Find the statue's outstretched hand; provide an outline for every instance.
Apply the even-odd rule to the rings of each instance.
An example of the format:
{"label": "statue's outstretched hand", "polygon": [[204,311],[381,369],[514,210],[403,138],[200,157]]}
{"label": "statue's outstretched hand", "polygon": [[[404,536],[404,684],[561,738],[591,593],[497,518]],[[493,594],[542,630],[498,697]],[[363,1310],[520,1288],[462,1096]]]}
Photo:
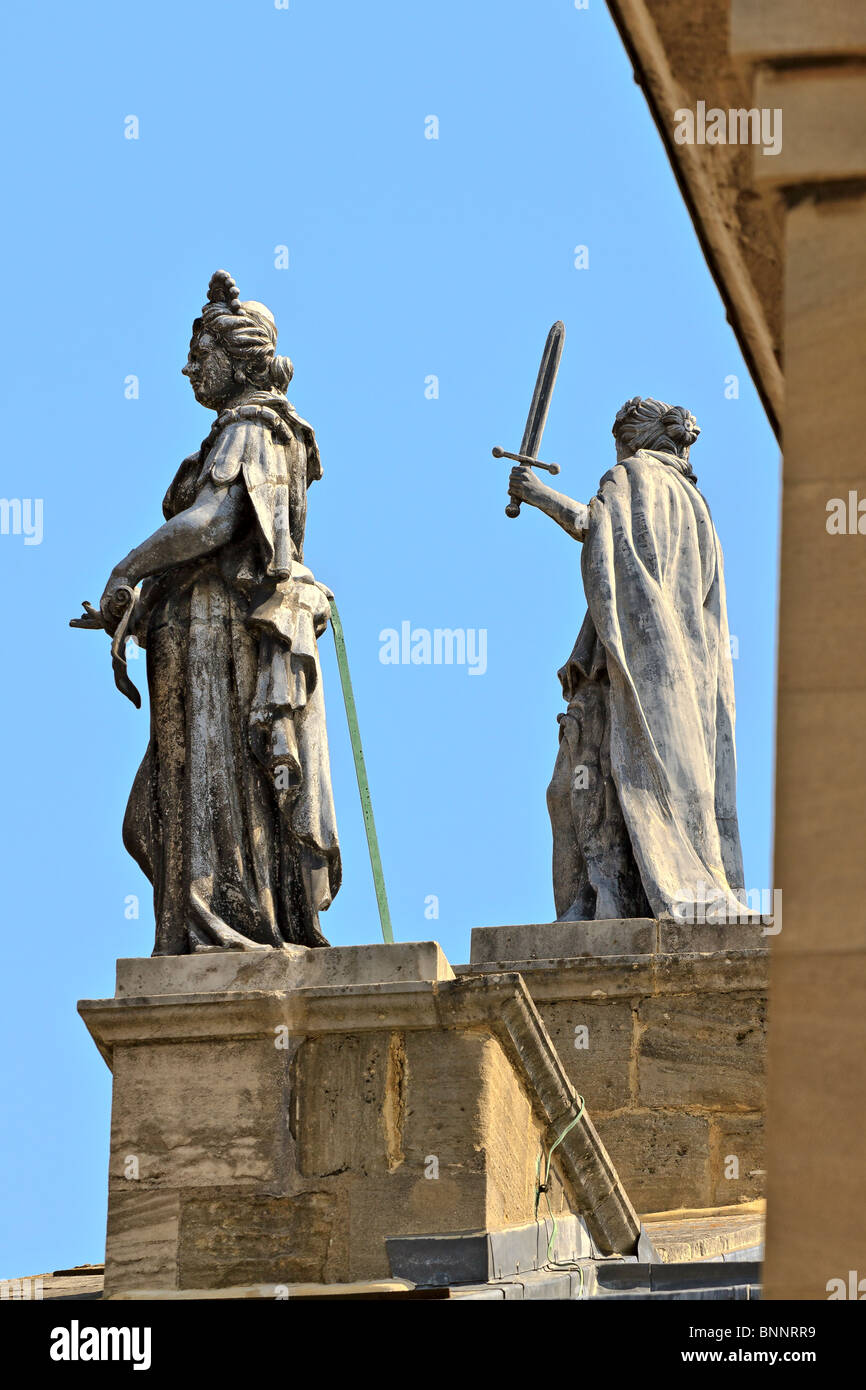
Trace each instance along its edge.
{"label": "statue's outstretched hand", "polygon": [[516,500],[534,506],[541,506],[545,497],[551,490],[541,480],[528,464],[519,464],[512,468],[509,479],[509,494]]}
{"label": "statue's outstretched hand", "polygon": [[104,630],[104,622],[101,612],[86,600],[82,602],[83,613],[77,617],[70,620],[68,626],[88,630]]}

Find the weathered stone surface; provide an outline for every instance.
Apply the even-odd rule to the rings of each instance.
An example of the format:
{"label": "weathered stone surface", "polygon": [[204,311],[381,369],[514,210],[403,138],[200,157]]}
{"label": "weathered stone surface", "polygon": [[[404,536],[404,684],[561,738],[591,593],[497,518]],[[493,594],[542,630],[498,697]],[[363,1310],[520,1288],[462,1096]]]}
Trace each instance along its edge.
{"label": "weathered stone surface", "polygon": [[303,1040],[293,1062],[293,1125],[297,1139],[297,1167],[302,1177],[325,1177],[349,1171],[368,1174],[390,1171],[402,1161],[403,1072],[393,1058],[405,1051],[401,1033],[340,1034]]}
{"label": "weathered stone surface", "polygon": [[[533,1109],[525,1087],[521,1085],[513,1067],[498,1042],[487,1044],[481,1068],[482,1085],[481,1112],[486,1164],[489,1174],[485,1224],[488,1229],[521,1225],[535,1216],[536,1181],[539,1159],[544,1163],[550,1140]],[[568,1210],[558,1168],[553,1168],[550,1198],[553,1211]]]}
{"label": "weathered stone surface", "polygon": [[677,1205],[700,1207],[707,1204],[710,1164],[710,1122],[708,1117],[667,1111],[632,1110],[609,1116],[599,1116],[597,1121],[599,1132],[639,1212],[670,1210],[672,1193],[678,1195]]}
{"label": "weathered stone surface", "polygon": [[454,967],[457,976],[498,974],[505,970],[518,971],[531,985],[533,998],[537,1001],[548,999],[577,998],[593,999],[637,997],[654,993],[657,958],[649,955],[640,956],[588,957],[569,960],[530,960],[472,965]]}
{"label": "weathered stone surface", "polygon": [[769,985],[769,950],[736,952],[724,948],[716,953],[695,955],[659,955],[653,961],[653,987],[651,992],[655,994],[716,994],[752,992],[766,995]]}
{"label": "weathered stone surface", "polygon": [[[764,1022],[769,970],[768,940],[757,927],[730,924],[719,929],[720,950],[673,954],[657,947],[648,955],[525,959],[519,962],[489,961],[455,968],[462,979],[469,971],[490,979],[504,969],[519,970],[543,1018],[571,1083],[586,1098],[595,1119],[604,1123],[634,1113],[637,1134],[641,1134],[650,1107],[707,1122],[711,1138],[710,1162],[699,1185],[694,1171],[669,1162],[655,1174],[654,1194],[662,1210],[680,1207],[688,1200],[701,1207],[763,1193],[762,1161],[748,1159],[752,1178],[727,1191],[718,1189],[717,1121],[740,1114],[754,1126],[760,1123],[764,1102]],[[510,949],[520,950],[535,937],[545,951],[549,932],[562,933],[564,943],[581,923],[503,928]],[[682,928],[681,924],[652,923],[664,949],[670,946]],[[587,1051],[574,1049],[576,1025],[589,1028]],[[587,930],[606,929],[607,923],[588,923]]]}
{"label": "weathered stone surface", "polygon": [[[352,1228],[381,1218],[383,1200],[404,1202],[413,1219],[413,1233],[462,1226],[495,1228],[522,1223],[534,1215],[536,1166],[545,1132],[498,1041],[479,1033],[422,1031],[314,1037],[301,1044],[294,1063],[299,1171],[305,1177],[326,1177],[349,1173],[370,1178],[399,1173],[400,1189],[379,1183],[352,1184],[350,1200]],[[353,1265],[353,1278],[361,1268]]]}
{"label": "weathered stone surface", "polygon": [[742,1211],[731,1208],[705,1212],[672,1212],[667,1219],[647,1221],[647,1231],[663,1263],[681,1263],[686,1261],[709,1260],[753,1250],[761,1246],[764,1238],[765,1216],[762,1203],[747,1203]]}
{"label": "weathered stone surface", "polygon": [[[767,991],[769,972],[769,939],[760,935],[761,929],[729,926],[714,929],[720,937],[714,949],[671,953],[653,946],[649,954],[623,955],[590,954],[580,957],[537,958],[529,956],[513,959],[480,961],[454,967],[457,975],[495,973],[518,970],[531,985],[534,999],[639,997],[662,993]],[[521,931],[528,932],[527,945],[532,941],[537,928],[507,928],[513,939],[513,949],[521,949]],[[572,924],[552,924],[556,931],[569,931]],[[660,935],[668,924],[653,923]],[[584,923],[591,930],[605,923]]]}
{"label": "weathered stone surface", "polygon": [[540,1003],[540,1012],[570,1079],[594,1114],[625,1107],[632,1102],[633,1067],[632,1062],[635,1027],[631,1001],[594,1002],[578,1000]]}
{"label": "weathered stone surface", "polygon": [[157,995],[274,989],[292,989],[369,984],[402,980],[425,981],[454,978],[454,973],[437,942],[428,942],[361,945],[325,950],[296,946],[250,952],[215,950],[187,956],[118,959],[116,998],[148,997]]}
{"label": "weathered stone surface", "polygon": [[160,956],[140,958],[118,958],[116,965],[116,999],[147,998],[163,995],[202,994],[214,992],[297,988],[304,976],[307,956],[316,953],[312,948],[288,946],[281,949],[246,952],[223,950],[183,956]]}
{"label": "weathered stone surface", "polygon": [[766,1000],[747,994],[723,996],[665,996],[643,1000],[638,1007],[637,1079],[639,1104],[646,1106],[700,1106],[708,1109],[751,1110],[762,1108],[765,1095],[764,1065],[766,1020]]}
{"label": "weathered stone surface", "polygon": [[729,50],[738,59],[790,59],[866,52],[866,12],[857,0],[837,0],[830,9],[816,8],[810,0],[763,0],[758,7],[750,0],[731,0],[729,14],[730,19]]}
{"label": "weathered stone surface", "polygon": [[180,1287],[218,1288],[257,1281],[269,1283],[325,1282],[329,1248],[345,1210],[338,1194],[316,1191],[287,1196],[229,1193],[186,1194],[182,1202],[178,1266]]}
{"label": "weathered stone surface", "polygon": [[707,922],[683,922],[667,920],[658,922],[658,951],[662,954],[670,954],[678,956],[700,953],[709,953],[753,951],[767,951],[769,944],[768,928],[772,931],[775,925],[770,911],[766,924],[758,917],[753,921],[723,923]]}
{"label": "weathered stone surface", "polygon": [[719,952],[767,951],[773,922],[764,923],[757,916],[754,921],[730,922],[695,922],[633,918],[476,928],[472,929],[470,963],[473,970],[496,964],[501,968],[518,963],[547,960],[566,961],[591,957],[596,959],[672,955],[678,957]]}
{"label": "weathered stone surface", "polygon": [[400,1171],[391,1175],[367,1177],[362,1181],[348,1180],[348,1277],[353,1279],[380,1278],[390,1273],[385,1238],[395,1235],[421,1235],[455,1228],[463,1230],[483,1229],[489,1179],[482,1165],[476,1170],[459,1171],[455,1166],[440,1170],[439,1179],[426,1179],[422,1171]]}
{"label": "weathered stone surface", "polygon": [[445,1174],[484,1172],[487,1166],[484,1125],[487,1118],[483,1109],[484,1073],[491,1047],[496,1047],[489,1036],[461,1032],[440,1034],[426,1031],[422,1033],[406,1032],[406,1100],[403,1112],[402,1143],[403,1162],[416,1173],[422,1174],[429,1156],[435,1158],[440,1182]]}
{"label": "weathered stone surface", "polygon": [[711,1178],[714,1183],[714,1199],[719,1205],[751,1200],[763,1193],[765,1181],[764,1117],[763,1113],[718,1115],[711,1120]]}
{"label": "weathered stone surface", "polygon": [[862,180],[866,173],[866,78],[859,65],[848,70],[804,69],[758,71],[755,83],[755,104],[764,109],[784,109],[785,137],[776,158],[762,159],[758,150],[753,151],[753,177],[756,185],[807,184],[827,180]]}
{"label": "weathered stone surface", "polygon": [[134,1181],[128,1181],[125,1191],[117,1185],[110,1191],[107,1226],[105,1273],[106,1286],[114,1288],[147,1287],[173,1289],[177,1284],[177,1259],[180,1205],[178,1192],[174,1188],[144,1189]]}
{"label": "weathered stone surface", "polygon": [[633,918],[583,922],[558,922],[543,924],[473,928],[471,936],[470,962],[473,967],[494,962],[500,963],[544,959],[566,959],[589,956],[616,956],[650,954],[656,949],[656,922],[652,919]]}
{"label": "weathered stone surface", "polygon": [[288,1127],[288,1081],[287,1052],[276,1048],[272,1041],[222,1039],[217,1046],[208,1041],[115,1048],[110,1170],[110,1186],[129,1187],[124,1172],[130,1158],[136,1161],[138,1181],[176,1188],[232,1183],[259,1190],[285,1180],[291,1160]]}
{"label": "weathered stone surface", "polygon": [[208,1300],[222,1301],[263,1300],[268,1302],[355,1298],[359,1296],[378,1299],[392,1297],[413,1296],[413,1286],[406,1281],[385,1278],[355,1282],[301,1283],[288,1285],[284,1282],[276,1283],[257,1283],[222,1287],[188,1288],[170,1291],[143,1287],[104,1295],[110,1301],[166,1301],[189,1302]]}
{"label": "weathered stone surface", "polygon": [[[292,989],[258,989],[255,966],[235,990],[159,994],[81,1003],[80,1010],[114,1073],[110,1202],[121,1200],[124,1223],[110,1222],[109,1246],[118,1232],[119,1256],[109,1250],[107,1294],[166,1285],[227,1287],[275,1282],[338,1282],[387,1274],[385,1236],[465,1229],[502,1229],[534,1219],[538,1161],[561,1136],[548,1177],[553,1213],[580,1212],[600,1251],[632,1252],[639,1235],[638,1219],[588,1113],[579,1114],[574,1090],[519,974]],[[170,1198],[181,1227],[156,1223],[148,1207],[154,1194]],[[189,976],[187,959],[167,962],[163,982]]]}

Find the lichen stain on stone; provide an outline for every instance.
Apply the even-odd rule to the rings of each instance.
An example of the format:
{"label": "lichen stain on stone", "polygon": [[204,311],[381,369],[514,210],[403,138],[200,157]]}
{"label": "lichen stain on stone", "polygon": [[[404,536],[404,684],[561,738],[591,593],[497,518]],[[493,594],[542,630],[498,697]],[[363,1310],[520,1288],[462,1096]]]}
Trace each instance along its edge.
{"label": "lichen stain on stone", "polygon": [[405,1035],[401,1032],[395,1031],[390,1034],[386,1068],[384,1095],[382,1109],[382,1120],[385,1139],[387,1168],[390,1173],[395,1171],[404,1163],[403,1138],[406,1104],[407,1060],[405,1046]]}

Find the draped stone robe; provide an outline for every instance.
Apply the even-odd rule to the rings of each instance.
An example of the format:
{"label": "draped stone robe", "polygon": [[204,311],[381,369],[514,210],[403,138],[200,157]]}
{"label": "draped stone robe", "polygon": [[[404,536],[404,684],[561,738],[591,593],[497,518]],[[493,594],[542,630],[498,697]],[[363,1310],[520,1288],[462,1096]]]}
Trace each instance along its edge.
{"label": "draped stone robe", "polygon": [[588,611],[571,656],[558,674],[569,709],[560,716],[560,748],[548,796],[554,839],[554,891],[558,920],[645,916],[684,916],[689,904],[710,902],[709,914],[744,915],[744,876],[736,807],[735,710],[722,552],[707,504],[692,480],[688,464],[673,454],[642,449],[607,472],[590,504],[581,567]]}
{"label": "draped stone robe", "polygon": [[150,578],[142,588],[138,629],[146,649],[151,709],[150,743],[132,789],[124,824],[124,844],[154,885],[157,954],[179,954],[210,946],[238,949],[286,944],[327,945],[317,921],[339,888],[341,868],[330,777],[324,703],[316,639],[328,624],[328,601],[302,560],[307,484],[322,473],[313,432],[280,395],[263,391],[244,406],[221,415],[201,450],[185,459],[168,491],[163,508],[167,519],[191,505],[208,479],[216,488],[243,487],[245,516],[231,541],[218,551]]}

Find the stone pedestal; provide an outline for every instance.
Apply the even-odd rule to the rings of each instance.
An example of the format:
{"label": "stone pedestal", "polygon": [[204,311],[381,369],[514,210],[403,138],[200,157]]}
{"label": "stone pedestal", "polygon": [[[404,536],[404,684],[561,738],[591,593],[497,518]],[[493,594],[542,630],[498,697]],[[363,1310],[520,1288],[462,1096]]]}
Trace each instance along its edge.
{"label": "stone pedestal", "polygon": [[764,1193],[763,1120],[765,1097],[765,1038],[768,973],[767,935],[761,925],[692,925],[636,920],[480,928],[472,932],[471,964],[457,968],[459,974],[520,971],[572,1083],[585,1097],[599,1132],[633,1202],[641,1213],[732,1204],[757,1198]]}
{"label": "stone pedestal", "polygon": [[[147,1296],[147,1290],[210,1290],[252,1285],[335,1284],[389,1277],[388,1239],[501,1231],[535,1222],[537,1161],[579,1114],[574,1089],[519,975],[491,971],[457,980],[437,944],[241,952],[212,951],[193,956],[118,961],[116,998],[81,1002],[79,1010],[114,1075],[105,1294]],[[633,1254],[639,1234],[638,1220],[588,1114],[583,1114],[556,1150],[551,1170],[550,1207],[576,1235],[573,1254]],[[537,1249],[534,1237],[523,1234],[515,1247]]]}

